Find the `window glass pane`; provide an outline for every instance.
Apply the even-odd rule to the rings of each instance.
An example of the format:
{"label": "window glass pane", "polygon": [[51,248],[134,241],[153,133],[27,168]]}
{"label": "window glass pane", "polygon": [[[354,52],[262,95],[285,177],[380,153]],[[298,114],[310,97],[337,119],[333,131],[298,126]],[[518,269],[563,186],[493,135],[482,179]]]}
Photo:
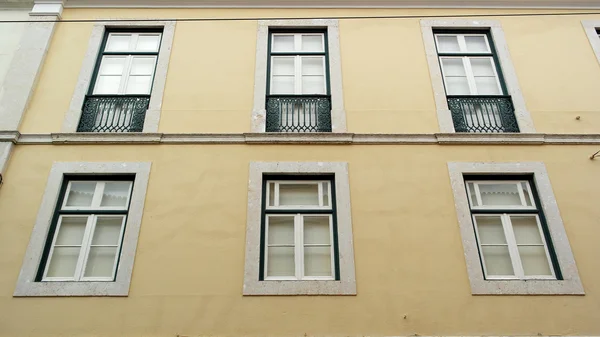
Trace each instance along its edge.
{"label": "window glass pane", "polygon": [[514,275],[514,273],[509,253],[507,246],[482,246],[482,251],[486,268],[487,274],[489,276],[503,276]]}
{"label": "window glass pane", "polygon": [[113,216],[111,217],[103,216],[97,218],[96,224],[94,232],[92,241],[92,245],[112,245],[117,246],[119,242],[124,216]]}
{"label": "window glass pane", "polygon": [[79,207],[87,207],[91,206],[92,200],[95,192],[96,182],[85,182],[82,181],[78,182],[71,182],[69,193],[68,191],[66,206]]}
{"label": "window glass pane", "polygon": [[470,52],[488,52],[488,48],[486,40],[484,36],[465,36],[465,42],[467,46],[467,51]]}
{"label": "window glass pane", "polygon": [[324,57],[301,57],[302,71],[302,75],[324,75]]}
{"label": "window glass pane", "polygon": [[302,35],[302,51],[310,51],[315,52],[315,51],[319,52],[324,51],[323,40],[323,35]]}
{"label": "window glass pane", "polygon": [[331,247],[304,247],[304,270],[305,276],[332,276],[331,261]]}
{"label": "window glass pane", "polygon": [[271,90],[270,88],[272,94],[295,94],[295,85],[294,76],[273,76],[271,86]]}
{"label": "window glass pane", "polygon": [[478,232],[480,244],[506,244],[506,240],[500,216],[475,216]]}
{"label": "window glass pane", "polygon": [[548,276],[552,275],[552,274],[545,251],[544,246],[518,246],[519,253],[521,260],[525,276]]}
{"label": "window glass pane", "polygon": [[478,95],[498,95],[502,94],[498,85],[497,79],[494,77],[475,77],[475,82]]}
{"label": "window glass pane", "polygon": [[110,34],[108,38],[105,50],[113,52],[120,51],[129,51],[129,47],[131,39],[131,34]]}
{"label": "window glass pane", "polygon": [[295,241],[294,236],[294,216],[268,216],[268,244],[272,244],[283,245],[285,244],[294,245]]}
{"label": "window glass pane", "polygon": [[267,276],[295,276],[294,247],[268,247],[267,261]]}
{"label": "window glass pane", "polygon": [[494,66],[491,58],[471,58],[469,59],[473,72],[473,76],[495,77]]}
{"label": "window glass pane", "polygon": [[437,37],[437,41],[438,51],[443,53],[444,52],[459,52],[460,48],[458,43],[457,36],[442,36],[438,35]]}
{"label": "window glass pane", "polygon": [[323,197],[323,206],[329,206],[329,184],[328,182],[324,182],[322,183]]}
{"label": "window glass pane", "polygon": [[59,231],[57,238],[54,245],[70,245],[81,246],[88,218],[89,217],[70,217],[62,216]]}
{"label": "window glass pane", "polygon": [[153,75],[155,67],[155,57],[134,57],[132,62],[130,74],[133,75]]}
{"label": "window glass pane", "polygon": [[131,182],[106,182],[101,202],[101,207],[127,207],[127,204]]}
{"label": "window glass pane", "polygon": [[275,183],[269,183],[269,206],[274,206],[275,194]]}
{"label": "window glass pane", "polygon": [[285,52],[294,51],[294,36],[292,35],[273,35],[272,46],[272,51],[277,52]]}
{"label": "window glass pane", "polygon": [[272,57],[272,68],[271,70],[273,75],[286,75],[293,76],[295,73],[295,57]]}
{"label": "window glass pane", "polygon": [[160,35],[149,35],[141,34],[138,38],[136,49],[136,51],[145,52],[158,52],[160,40]]}
{"label": "window glass pane", "polygon": [[522,182],[521,184],[521,188],[523,192],[527,207],[528,206],[532,206],[533,204],[532,198],[530,194],[529,195],[528,185],[526,182]]}
{"label": "window glass pane", "polygon": [[123,74],[123,70],[127,59],[128,58],[124,57],[104,56],[102,60],[101,65],[99,71],[99,75],[116,75],[120,76]]}
{"label": "window glass pane", "polygon": [[79,247],[55,247],[53,251],[50,263],[48,269],[47,273],[47,277],[74,277],[77,262],[81,248]]}
{"label": "window glass pane", "polygon": [[126,94],[138,94],[145,95],[150,94],[151,87],[152,81],[152,76],[130,76],[128,80],[127,85]]}
{"label": "window glass pane", "polygon": [[121,82],[121,76],[99,76],[96,84],[94,88],[94,94],[115,94],[119,93],[119,90]]}
{"label": "window glass pane", "polygon": [[87,264],[85,270],[84,277],[113,277],[113,270],[117,252],[119,247],[91,247],[88,255]]}
{"label": "window glass pane", "polygon": [[517,188],[517,184],[502,184],[484,183],[480,183],[479,188],[481,195],[481,199],[484,206],[521,206],[521,202],[518,190]]}
{"label": "window glass pane", "polygon": [[454,76],[462,77],[466,77],[466,73],[464,68],[463,59],[461,58],[441,58],[442,64],[443,66],[444,76],[449,77],[456,77]]}
{"label": "window glass pane", "polygon": [[279,185],[279,206],[290,206],[294,205],[307,206],[319,206],[318,193],[318,184],[287,184],[283,183]]}
{"label": "window glass pane", "polygon": [[331,244],[330,235],[329,216],[303,216],[304,228],[304,245],[313,244]]}
{"label": "window glass pane", "polygon": [[467,79],[466,77],[446,77],[447,93],[449,95],[469,95],[470,91]]}
{"label": "window glass pane", "polygon": [[302,94],[325,94],[325,80],[324,76],[302,76]]}
{"label": "window glass pane", "polygon": [[512,216],[510,217],[517,244],[543,244],[538,225],[535,216]]}
{"label": "window glass pane", "polygon": [[475,189],[473,183],[469,183],[466,185],[468,185],[471,201],[471,205],[474,206],[478,206]]}

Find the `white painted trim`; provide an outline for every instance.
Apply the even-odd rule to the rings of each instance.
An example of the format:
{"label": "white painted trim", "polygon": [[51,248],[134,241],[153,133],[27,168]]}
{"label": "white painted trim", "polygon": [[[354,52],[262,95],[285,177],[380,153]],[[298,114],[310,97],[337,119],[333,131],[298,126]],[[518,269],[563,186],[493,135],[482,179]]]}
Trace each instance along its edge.
{"label": "white painted trim", "polygon": [[569,145],[600,145],[600,134],[547,134],[539,133],[533,134],[511,133],[480,134],[448,133],[424,134],[399,134],[309,133],[232,133],[228,134],[194,133],[183,134],[171,133],[58,133],[36,134],[21,134],[17,131],[0,131],[0,142],[8,142],[20,145],[31,145],[46,144],[63,145],[86,144],[112,144],[116,145],[135,144],[275,144],[325,144],[348,145],[357,144],[372,145],[383,144],[460,145]]}
{"label": "white painted trim", "polygon": [[33,6],[29,14],[31,16],[49,16],[47,15],[55,16],[60,20],[62,13],[64,5],[64,0],[47,0],[45,1],[36,1]]}
{"label": "white painted trim", "polygon": [[49,15],[47,16],[32,16],[27,24],[18,49],[14,55],[4,81],[4,91],[0,97],[0,130],[18,130],[31,98],[54,33],[57,16]]}
{"label": "white painted trim", "polygon": [[426,1],[410,0],[372,0],[366,5],[364,1],[354,0],[345,0],[341,1],[331,0],[320,1],[316,0],[309,1],[303,0],[292,1],[274,0],[255,0],[251,2],[240,0],[172,0],[167,4],[160,0],[66,0],[65,8],[463,8],[519,8],[552,9],[578,8],[583,9],[598,9],[600,6],[596,1],[588,0],[567,1],[545,0],[479,0],[453,1],[431,0]]}
{"label": "white painted trim", "polygon": [[[356,282],[354,260],[350,194],[348,168],[348,164],[344,162],[251,162],[249,176],[246,240],[245,265],[243,295],[356,295]],[[259,281],[259,277],[261,242],[262,187],[264,174],[325,174],[323,173],[335,174],[335,184],[338,238],[340,281],[328,280],[304,280],[300,281],[284,280],[271,280]]]}
{"label": "white painted trim", "polygon": [[251,131],[255,133],[264,133],[266,122],[266,101],[268,50],[269,27],[287,27],[292,28],[313,27],[322,27],[327,28],[329,63],[329,74],[331,97],[331,111],[332,133],[342,133],[346,132],[346,115],[344,107],[341,61],[341,55],[339,37],[339,23],[337,19],[302,19],[300,20],[260,20],[258,23],[256,53],[256,57],[254,89],[254,101],[251,122]]}
{"label": "white painted trim", "polygon": [[[487,163],[477,162],[449,162],[448,165],[450,178],[461,235],[469,280],[472,294],[477,295],[585,295],[584,290],[559,210],[545,166],[542,162]],[[540,201],[546,220],[564,280],[485,280],[483,274],[469,207],[465,183],[463,174],[532,174],[540,197]]]}
{"label": "white painted trim", "polygon": [[600,38],[597,32],[597,28],[600,28],[600,20],[582,20],[581,22],[595,55],[600,64]]}
{"label": "white painted trim", "polygon": [[[128,296],[129,289],[143,212],[144,204],[151,166],[151,162],[55,162],[52,166],[35,225],[32,232],[14,294],[15,297],[30,296]],[[117,270],[116,280],[112,282],[34,282],[40,264],[47,237],[65,174],[83,174],[134,173],[135,178],[125,232],[123,237],[120,261]]]}
{"label": "white painted trim", "polygon": [[77,131],[77,127],[81,116],[81,112],[84,100],[91,84],[93,73],[97,60],[106,29],[114,27],[126,27],[130,28],[145,27],[163,27],[162,38],[154,77],[152,90],[148,109],[146,113],[143,131],[145,133],[153,133],[158,131],[161,110],[173,40],[175,31],[176,21],[146,21],[142,22],[128,21],[123,21],[111,22],[113,19],[98,19],[103,21],[94,25],[80,72],[79,76],[68,111],[66,114],[61,131],[67,133],[73,133]]}
{"label": "white painted trim", "polygon": [[519,85],[517,76],[512,62],[503,30],[499,21],[495,20],[467,20],[463,19],[459,20],[428,20],[422,19],[421,24],[422,33],[426,53],[436,106],[440,131],[444,133],[455,132],[451,114],[447,102],[443,79],[439,64],[438,56],[433,33],[433,28],[489,28],[495,47],[497,56],[501,67],[508,93],[512,99],[515,110],[515,114],[519,127],[521,133],[535,133],[535,129]]}

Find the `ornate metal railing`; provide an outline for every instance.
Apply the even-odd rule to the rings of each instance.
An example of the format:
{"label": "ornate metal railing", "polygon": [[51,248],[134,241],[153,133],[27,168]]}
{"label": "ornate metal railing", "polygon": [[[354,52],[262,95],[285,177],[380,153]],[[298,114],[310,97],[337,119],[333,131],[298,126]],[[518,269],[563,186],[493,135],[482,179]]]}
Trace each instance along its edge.
{"label": "ornate metal railing", "polygon": [[313,95],[309,96],[301,95],[292,96],[272,95],[267,97],[266,112],[266,132],[331,132],[331,103],[330,96],[322,95]]}
{"label": "ornate metal railing", "polygon": [[86,96],[83,107],[80,121],[78,127],[78,132],[142,132],[146,111],[149,104],[150,96],[146,95],[95,95],[93,96]]}
{"label": "ornate metal railing", "polygon": [[448,105],[451,112],[456,132],[480,132],[484,133],[519,132],[519,129],[515,115],[512,101],[510,96],[448,96]]}

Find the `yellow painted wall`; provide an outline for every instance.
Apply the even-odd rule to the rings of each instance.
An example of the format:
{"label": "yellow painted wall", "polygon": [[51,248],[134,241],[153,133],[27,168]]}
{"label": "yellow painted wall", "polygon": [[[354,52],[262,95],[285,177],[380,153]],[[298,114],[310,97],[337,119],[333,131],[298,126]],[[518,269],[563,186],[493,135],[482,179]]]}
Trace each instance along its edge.
{"label": "yellow painted wall", "polygon": [[[340,20],[340,34],[345,105],[349,132],[364,133],[433,133],[439,130],[419,19],[380,19]],[[257,21],[251,20],[216,22],[181,22],[177,24],[164,97],[159,131],[168,133],[191,132],[249,132],[253,97]],[[600,67],[581,24],[581,20],[600,19],[600,15],[572,15],[574,16],[490,17],[500,20],[505,31],[508,45],[526,103],[538,132],[551,133],[600,133],[600,104],[597,98],[600,87]],[[79,22],[75,23],[59,23],[29,109],[20,131],[24,133],[59,132],[71,99],[88,43],[93,23]],[[434,10],[400,9],[392,10],[340,9],[318,10],[296,9],[257,9],[251,10],[211,9],[65,9],[63,19],[136,18],[224,18],[322,17],[396,15],[409,15],[413,16],[524,12],[512,10]]]}
{"label": "yellow painted wall", "polygon": [[[189,336],[309,336],[456,335],[600,335],[600,247],[598,162],[587,159],[597,146],[454,146],[428,145],[396,146],[206,145],[75,145],[49,146],[23,145],[16,148],[0,192],[0,336],[174,336],[178,333]],[[14,288],[53,161],[153,161],[129,298],[12,298]],[[358,296],[242,297],[243,282],[248,168],[250,161],[345,161],[349,162],[356,272]],[[471,296],[447,167],[447,161],[544,161],[547,169],[586,292],[586,296]]]}

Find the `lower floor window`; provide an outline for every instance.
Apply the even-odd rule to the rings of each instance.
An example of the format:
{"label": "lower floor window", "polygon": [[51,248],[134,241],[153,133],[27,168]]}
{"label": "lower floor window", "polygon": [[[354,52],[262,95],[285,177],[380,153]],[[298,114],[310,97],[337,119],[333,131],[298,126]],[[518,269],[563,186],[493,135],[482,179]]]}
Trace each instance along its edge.
{"label": "lower floor window", "polygon": [[38,281],[113,281],[115,277],[129,205],[133,182],[127,177],[114,177],[121,180],[114,180],[81,180],[81,178],[65,179],[62,195],[57,206],[53,225],[48,236],[45,252],[46,257],[43,261],[38,274]]}
{"label": "lower floor window", "polygon": [[507,177],[501,177],[502,180],[467,180],[466,183],[473,223],[478,245],[482,265],[486,279],[556,279],[560,277],[560,273],[553,259],[554,254],[553,247],[535,189],[531,180],[505,180]]}
{"label": "lower floor window", "polygon": [[306,177],[280,177],[276,179],[266,179],[263,191],[265,195],[263,207],[263,243],[261,255],[261,280],[338,280],[337,265],[337,249],[336,244],[337,230],[335,220],[335,205],[334,194],[331,190],[332,179],[322,179],[311,177],[309,181]]}

